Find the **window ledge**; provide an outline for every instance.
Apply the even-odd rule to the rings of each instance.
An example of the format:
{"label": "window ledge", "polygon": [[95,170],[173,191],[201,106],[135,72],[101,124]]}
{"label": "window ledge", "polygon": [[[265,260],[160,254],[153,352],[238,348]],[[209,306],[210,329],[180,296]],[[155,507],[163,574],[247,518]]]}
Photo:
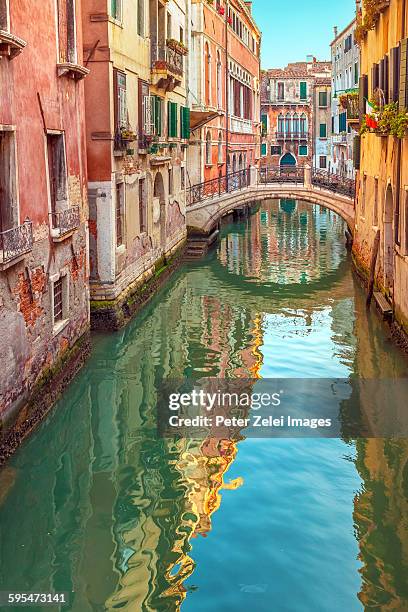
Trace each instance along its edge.
{"label": "window ledge", "polygon": [[59,243],[64,241],[69,238],[73,235],[77,228],[74,228],[64,233],[61,233],[59,229],[55,228],[51,228],[51,236],[54,243]]}
{"label": "window ledge", "polygon": [[0,251],[0,271],[2,271],[6,270],[15,265],[16,265],[25,259],[27,252],[26,252],[7,261],[3,263],[1,261],[2,251]]}
{"label": "window ledge", "polygon": [[57,63],[57,72],[59,77],[66,76],[75,80],[80,80],[89,74],[90,70],[76,63],[66,62],[63,63]]}
{"label": "window ledge", "polygon": [[63,320],[57,322],[59,323],[54,324],[53,329],[53,335],[54,337],[61,333],[67,326],[69,322],[69,319],[65,319]]}
{"label": "window ledge", "polygon": [[12,34],[3,30],[0,30],[0,57],[6,56],[10,59],[12,59],[21,53],[22,50],[26,47],[27,43],[23,40]]}

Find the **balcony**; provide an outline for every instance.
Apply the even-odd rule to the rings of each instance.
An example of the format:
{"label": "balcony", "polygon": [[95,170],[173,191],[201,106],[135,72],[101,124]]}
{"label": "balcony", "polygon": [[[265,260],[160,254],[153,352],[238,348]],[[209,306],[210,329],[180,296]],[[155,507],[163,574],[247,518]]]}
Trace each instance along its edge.
{"label": "balcony", "polygon": [[230,131],[234,133],[251,134],[253,133],[253,127],[252,120],[240,118],[238,117],[232,116],[230,120]]}
{"label": "balcony", "polygon": [[21,53],[21,52],[25,47],[27,43],[23,40],[14,35],[9,32],[0,29],[0,57],[8,57],[8,59],[12,59]]}
{"label": "balcony", "polygon": [[308,138],[308,136],[307,132],[286,132],[278,131],[275,133],[276,139],[277,140],[290,140],[294,141],[305,140],[305,142]]}
{"label": "balcony", "polygon": [[352,125],[359,123],[359,96],[358,92],[353,91],[351,92],[347,92],[343,94],[340,94],[339,99],[340,106],[342,109],[347,111],[347,122]]}
{"label": "balcony", "polygon": [[79,206],[77,205],[62,211],[50,213],[51,225],[51,235],[54,241],[57,242],[61,241],[71,235],[73,231],[79,227],[80,219]]}
{"label": "balcony", "polygon": [[343,134],[336,134],[332,135],[331,140],[332,138],[332,143],[336,145],[339,144],[347,144],[347,134],[345,133],[341,133]]}
{"label": "balcony", "polygon": [[29,221],[25,221],[25,224],[0,232],[0,268],[4,269],[17,262],[21,259],[23,255],[31,251],[33,244],[33,240],[32,223]]}
{"label": "balcony", "polygon": [[172,91],[181,84],[184,72],[184,53],[180,49],[173,47],[168,44],[152,44],[151,49],[151,61],[152,85],[167,91]]}

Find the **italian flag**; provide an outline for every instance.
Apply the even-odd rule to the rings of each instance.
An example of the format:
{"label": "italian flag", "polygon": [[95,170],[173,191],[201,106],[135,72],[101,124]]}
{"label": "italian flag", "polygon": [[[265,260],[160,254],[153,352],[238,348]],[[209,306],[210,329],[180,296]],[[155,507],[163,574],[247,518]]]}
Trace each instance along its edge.
{"label": "italian flag", "polygon": [[378,127],[377,114],[376,114],[374,106],[367,100],[366,101],[366,123],[367,127],[373,129],[377,129]]}

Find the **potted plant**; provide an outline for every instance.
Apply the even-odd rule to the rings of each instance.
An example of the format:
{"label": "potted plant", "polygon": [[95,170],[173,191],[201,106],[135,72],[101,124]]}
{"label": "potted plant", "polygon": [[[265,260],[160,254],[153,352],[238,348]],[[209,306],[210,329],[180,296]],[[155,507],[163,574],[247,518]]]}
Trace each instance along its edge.
{"label": "potted plant", "polygon": [[131,129],[127,127],[121,126],[120,131],[120,135],[122,140],[127,142],[131,142],[136,140],[137,138],[135,132],[131,130]]}

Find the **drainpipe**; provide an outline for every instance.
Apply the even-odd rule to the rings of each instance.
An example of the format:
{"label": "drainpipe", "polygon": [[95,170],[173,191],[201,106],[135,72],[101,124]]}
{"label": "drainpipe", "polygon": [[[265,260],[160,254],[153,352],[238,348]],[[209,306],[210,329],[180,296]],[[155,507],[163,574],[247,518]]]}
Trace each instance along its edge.
{"label": "drainpipe", "polygon": [[229,188],[229,184],[228,176],[229,168],[228,164],[229,146],[229,79],[228,56],[228,21],[229,5],[228,0],[226,0],[225,5],[225,80],[226,78],[225,87],[225,92],[226,98],[225,103],[226,113],[225,111],[226,129],[226,134],[225,138],[226,142],[226,191],[228,194]]}
{"label": "drainpipe", "polygon": [[[397,152],[397,161],[396,184],[397,187],[396,192],[395,210],[399,211],[398,220],[399,227],[395,226],[393,239],[395,243],[399,231],[401,214],[401,199],[400,195],[401,187],[401,170],[402,148],[402,139],[398,139]],[[402,0],[402,16],[401,39],[404,40],[406,35],[406,0]],[[393,274],[393,295],[392,293],[393,316],[395,319],[395,253],[396,249],[394,245]],[[394,225],[395,223],[395,211],[394,212]]]}

